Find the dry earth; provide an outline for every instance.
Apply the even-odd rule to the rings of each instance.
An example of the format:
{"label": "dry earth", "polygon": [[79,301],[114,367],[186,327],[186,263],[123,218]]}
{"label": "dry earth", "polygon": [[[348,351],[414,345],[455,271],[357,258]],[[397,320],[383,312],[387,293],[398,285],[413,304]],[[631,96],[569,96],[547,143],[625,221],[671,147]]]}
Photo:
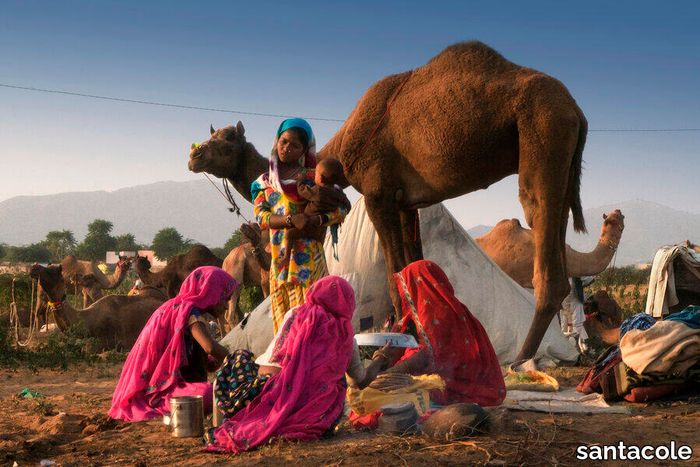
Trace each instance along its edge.
{"label": "dry earth", "polygon": [[[575,447],[584,444],[615,444],[622,440],[628,444],[667,444],[670,440],[693,447],[694,456],[688,465],[697,465],[700,460],[700,411],[696,401],[632,406],[634,415],[578,415],[507,411],[503,409],[494,410],[491,433],[461,442],[439,443],[418,435],[403,437],[358,433],[342,427],[334,438],[311,443],[277,443],[240,456],[206,454],[201,452],[200,439],[173,438],[159,421],[130,424],[110,420],[105,414],[109,407],[112,391],[119,375],[120,364],[84,367],[74,367],[64,372],[45,370],[35,373],[25,370],[0,370],[0,465],[36,465],[43,459],[49,459],[61,465],[268,465],[292,464],[313,465],[472,465],[489,463],[493,465],[524,465],[577,464]],[[575,385],[585,370],[581,368],[560,368],[552,372],[565,387]],[[41,399],[20,399],[15,396],[26,387],[46,395]]]}

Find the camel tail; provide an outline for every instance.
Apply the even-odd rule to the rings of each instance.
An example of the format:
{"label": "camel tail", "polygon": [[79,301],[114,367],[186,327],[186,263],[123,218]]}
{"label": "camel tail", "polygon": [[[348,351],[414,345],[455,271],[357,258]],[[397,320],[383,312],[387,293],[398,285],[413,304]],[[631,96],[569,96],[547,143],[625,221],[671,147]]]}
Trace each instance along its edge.
{"label": "camel tail", "polygon": [[579,233],[586,233],[587,231],[583,214],[580,193],[580,185],[582,169],[582,156],[587,136],[588,126],[586,118],[580,112],[580,118],[579,135],[570,170],[569,189],[570,208],[573,216],[574,230]]}

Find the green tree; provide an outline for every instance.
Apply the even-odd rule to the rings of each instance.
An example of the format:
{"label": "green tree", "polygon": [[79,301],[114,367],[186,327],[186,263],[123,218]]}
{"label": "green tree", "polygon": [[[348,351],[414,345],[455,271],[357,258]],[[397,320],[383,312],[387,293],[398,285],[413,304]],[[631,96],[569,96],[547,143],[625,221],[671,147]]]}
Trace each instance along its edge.
{"label": "green tree", "polygon": [[37,243],[26,246],[18,247],[8,247],[7,249],[6,260],[12,262],[33,262],[46,263],[50,261],[52,255],[50,251],[40,243]]}
{"label": "green tree", "polygon": [[77,243],[71,230],[64,230],[60,231],[50,231],[46,236],[45,240],[40,243],[51,252],[51,257],[52,261],[59,262],[68,254],[74,254],[77,244]]}
{"label": "green tree", "polygon": [[233,232],[233,233],[229,239],[225,243],[223,248],[226,252],[225,256],[234,248],[240,245],[243,239],[243,236],[239,228]]}
{"label": "green tree", "polygon": [[136,243],[134,234],[129,233],[115,236],[116,248],[114,248],[118,251],[136,251],[140,249],[140,245]]}
{"label": "green tree", "polygon": [[0,258],[4,258],[7,253],[7,248],[5,244],[0,244]]}
{"label": "green tree", "polygon": [[93,260],[104,260],[107,251],[114,251],[116,248],[116,239],[110,234],[113,227],[113,223],[103,219],[96,219],[88,225],[88,232],[83,242],[78,245],[77,249],[77,253],[81,258]]}
{"label": "green tree", "polygon": [[184,253],[193,242],[189,239],[184,239],[180,233],[173,227],[167,227],[158,231],[154,237],[152,244],[152,248],[157,258],[163,260],[167,260],[178,254]]}

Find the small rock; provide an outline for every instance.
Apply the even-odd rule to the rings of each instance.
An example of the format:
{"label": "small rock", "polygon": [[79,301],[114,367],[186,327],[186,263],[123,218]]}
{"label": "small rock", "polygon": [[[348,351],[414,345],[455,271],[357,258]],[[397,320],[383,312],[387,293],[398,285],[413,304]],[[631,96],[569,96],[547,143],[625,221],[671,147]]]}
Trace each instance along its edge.
{"label": "small rock", "polygon": [[458,403],[442,408],[429,417],[423,425],[423,432],[428,436],[438,441],[447,441],[449,442],[478,434],[484,431],[486,426],[485,422],[488,417],[486,412],[478,404],[464,403]]}

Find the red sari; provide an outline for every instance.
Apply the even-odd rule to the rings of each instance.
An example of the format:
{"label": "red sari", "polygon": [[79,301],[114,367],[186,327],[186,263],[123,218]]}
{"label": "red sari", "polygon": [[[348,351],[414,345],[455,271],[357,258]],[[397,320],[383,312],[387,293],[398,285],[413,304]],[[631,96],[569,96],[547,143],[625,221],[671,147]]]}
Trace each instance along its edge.
{"label": "red sari", "polygon": [[[446,383],[445,392],[430,394],[434,401],[441,404],[469,402],[485,406],[493,406],[501,404],[507,394],[499,363],[491,343],[482,325],[454,295],[454,290],[443,270],[434,262],[422,260],[410,264],[399,273],[394,274],[395,283],[401,296],[402,315],[397,327],[399,332],[406,332],[412,322],[415,327],[420,348],[428,353],[429,373],[438,373]],[[404,359],[410,355],[406,352]]]}

